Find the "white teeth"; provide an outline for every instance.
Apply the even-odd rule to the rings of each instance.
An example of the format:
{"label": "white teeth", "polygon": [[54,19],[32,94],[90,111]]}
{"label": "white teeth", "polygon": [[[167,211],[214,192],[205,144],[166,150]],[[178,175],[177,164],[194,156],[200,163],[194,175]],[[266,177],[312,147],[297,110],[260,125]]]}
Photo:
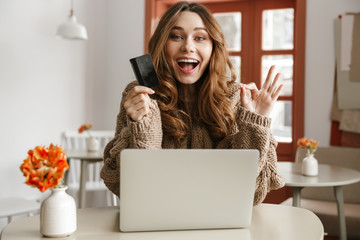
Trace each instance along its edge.
{"label": "white teeth", "polygon": [[198,61],[197,60],[189,59],[179,59],[177,62],[192,63],[198,63]]}

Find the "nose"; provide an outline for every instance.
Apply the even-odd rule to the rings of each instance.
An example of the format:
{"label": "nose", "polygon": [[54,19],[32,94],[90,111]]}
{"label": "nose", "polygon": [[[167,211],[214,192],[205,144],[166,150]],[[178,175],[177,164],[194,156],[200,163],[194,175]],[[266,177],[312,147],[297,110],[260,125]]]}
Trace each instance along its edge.
{"label": "nose", "polygon": [[196,50],[194,42],[192,39],[187,38],[185,42],[184,40],[181,50],[184,52],[195,52],[195,48]]}

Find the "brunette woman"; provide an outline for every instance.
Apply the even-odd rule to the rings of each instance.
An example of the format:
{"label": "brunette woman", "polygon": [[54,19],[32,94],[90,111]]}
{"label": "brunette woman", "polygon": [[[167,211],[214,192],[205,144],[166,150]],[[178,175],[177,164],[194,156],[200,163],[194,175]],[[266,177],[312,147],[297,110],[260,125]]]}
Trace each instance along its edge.
{"label": "brunette woman", "polygon": [[115,137],[107,145],[104,152],[104,166],[101,172],[101,176],[109,189],[119,197],[119,179],[120,153],[123,148],[161,149],[172,148],[213,149],[256,149],[260,150],[260,156],[254,204],[258,204],[262,202],[269,191],[284,186],[284,180],[278,173],[276,165],[277,160],[276,151],[277,143],[271,133],[269,115],[278,97],[283,86],[277,82],[279,74],[272,80],[273,66],[269,71],[268,76],[261,89],[257,89],[255,84],[243,85],[235,82],[236,74],[230,61],[223,34],[217,22],[210,12],[203,6],[197,3],[179,2],[168,9],[162,17],[154,33],[149,42],[149,52],[152,57],[161,85],[153,89],[137,85],[135,81],[130,83],[124,90],[118,116]]}

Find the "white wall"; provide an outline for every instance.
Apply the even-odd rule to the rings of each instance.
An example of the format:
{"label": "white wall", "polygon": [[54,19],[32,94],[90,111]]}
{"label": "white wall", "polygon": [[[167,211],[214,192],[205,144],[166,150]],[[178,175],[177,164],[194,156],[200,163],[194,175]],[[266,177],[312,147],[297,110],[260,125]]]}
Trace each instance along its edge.
{"label": "white wall", "polygon": [[[55,38],[56,27],[65,21],[69,12],[69,2],[61,0],[1,0],[0,5],[0,97],[1,121],[0,128],[1,136],[0,140],[1,156],[0,167],[1,171],[0,180],[0,198],[9,195],[33,195],[38,194],[38,190],[25,186],[19,167],[23,159],[27,158],[27,150],[38,145],[47,145],[51,142],[59,144],[60,132],[65,129],[77,128],[85,119],[86,71],[87,56],[86,49],[88,43],[84,42],[62,40]],[[78,18],[81,22],[83,18],[83,12],[78,10]],[[85,1],[78,1],[76,6],[83,6]]]}
{"label": "white wall", "polygon": [[129,1],[109,0],[107,3],[107,20],[108,24],[106,27],[108,31],[106,43],[106,77],[99,82],[97,87],[103,89],[99,93],[95,109],[96,109],[95,120],[101,128],[106,128],[114,129],[116,119],[119,109],[122,91],[129,82],[135,79],[129,60],[129,59],[143,54],[144,50],[144,21],[145,9],[144,0],[133,0]]}
{"label": "white wall", "polygon": [[305,99],[305,136],[313,138],[319,141],[321,146],[329,146],[330,142],[330,133],[331,123],[330,119],[331,105],[333,96],[335,67],[335,53],[334,30],[334,20],[341,14],[348,12],[360,12],[360,0],[307,0],[306,48]]}

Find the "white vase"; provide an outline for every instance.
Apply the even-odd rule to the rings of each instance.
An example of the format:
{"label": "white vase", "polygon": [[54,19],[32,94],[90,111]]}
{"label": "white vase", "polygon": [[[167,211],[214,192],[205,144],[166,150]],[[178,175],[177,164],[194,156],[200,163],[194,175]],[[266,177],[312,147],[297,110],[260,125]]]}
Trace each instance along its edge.
{"label": "white vase", "polygon": [[51,189],[52,192],[51,195],[42,202],[40,212],[40,230],[41,234],[47,237],[63,237],[68,236],[75,232],[77,228],[77,224],[76,205],[74,198],[66,193],[67,186],[63,186],[65,187]]}
{"label": "white vase", "polygon": [[318,162],[316,158],[315,159],[314,154],[309,154],[303,159],[302,164],[302,174],[306,176],[317,176],[318,174]]}
{"label": "white vase", "polygon": [[86,146],[88,151],[90,152],[94,152],[99,150],[100,145],[98,139],[94,137],[91,137],[86,139]]}

